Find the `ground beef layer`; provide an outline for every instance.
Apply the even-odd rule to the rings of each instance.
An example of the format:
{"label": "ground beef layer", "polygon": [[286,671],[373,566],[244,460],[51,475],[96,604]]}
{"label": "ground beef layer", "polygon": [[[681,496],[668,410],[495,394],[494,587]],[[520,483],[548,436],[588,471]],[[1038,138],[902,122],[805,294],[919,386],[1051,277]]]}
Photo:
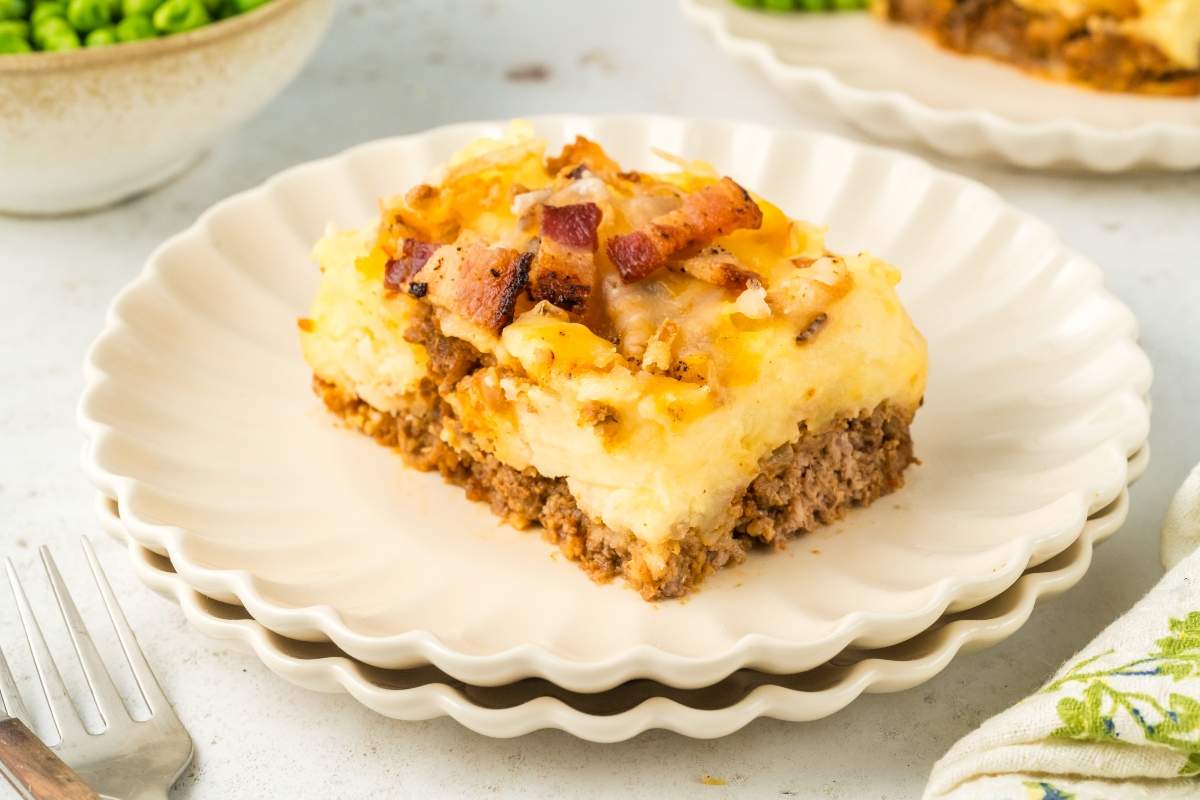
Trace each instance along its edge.
{"label": "ground beef layer", "polygon": [[797,442],[782,446],[763,459],[759,474],[731,505],[727,526],[707,545],[697,535],[667,544],[665,573],[654,577],[646,561],[647,552],[641,540],[615,532],[581,513],[563,478],[546,478],[530,468],[518,472],[484,452],[466,452],[450,448],[440,437],[443,425],[454,425],[452,412],[438,394],[435,382],[428,379],[409,397],[402,412],[384,413],[338,387],[316,378],[313,386],[328,408],[352,426],[400,452],[409,465],[424,471],[438,471],[449,482],[463,486],[469,499],[488,502],[494,513],[519,528],[540,522],[545,536],[598,581],[621,576],[648,600],[683,596],[719,567],[742,561],[748,549],[758,543],[782,547],[787,539],[840,518],[851,507],[864,505],[903,486],[903,470],[914,461],[909,430],[910,414],[885,404],[865,414],[840,420],[829,430],[811,435],[801,426]]}
{"label": "ground beef layer", "polygon": [[1051,78],[1085,84],[1101,90],[1166,95],[1200,95],[1200,71],[1181,69],[1151,44],[1125,35],[1112,26],[1096,19],[1073,21],[1063,16],[1033,12],[1010,0],[886,0],[887,17],[893,21],[909,24],[933,36],[943,46],[961,52],[990,57]]}

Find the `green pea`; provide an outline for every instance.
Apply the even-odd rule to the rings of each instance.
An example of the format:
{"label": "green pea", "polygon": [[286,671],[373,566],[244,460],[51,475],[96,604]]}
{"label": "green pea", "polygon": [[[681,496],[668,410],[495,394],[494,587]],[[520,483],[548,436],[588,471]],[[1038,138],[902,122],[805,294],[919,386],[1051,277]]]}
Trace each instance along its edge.
{"label": "green pea", "polygon": [[26,39],[10,34],[0,34],[0,54],[5,54],[26,53],[31,52],[33,48]]}
{"label": "green pea", "polygon": [[118,41],[123,42],[135,41],[155,38],[158,34],[149,16],[137,14],[127,16],[115,25],[115,30]]}
{"label": "green pea", "polygon": [[154,27],[162,34],[173,34],[188,31],[202,26],[210,22],[211,18],[202,0],[167,0],[154,12],[153,19]]}
{"label": "green pea", "polygon": [[246,13],[253,10],[269,1],[267,0],[228,0],[227,3],[230,9],[230,15]]}
{"label": "green pea", "polygon": [[46,18],[33,24],[31,38],[35,45],[44,49],[46,41],[60,35],[77,34],[65,18],[56,16]]}
{"label": "green pea", "polygon": [[138,15],[145,15],[148,19],[161,4],[163,0],[122,0],[121,10],[123,18]]}
{"label": "green pea", "polygon": [[30,20],[35,29],[42,21],[53,18],[65,18],[66,10],[64,5],[60,2],[41,2],[36,5],[31,15]]}
{"label": "green pea", "polygon": [[58,32],[44,39],[42,45],[42,49],[46,51],[61,51],[74,50],[82,47],[78,34],[73,30],[68,30],[63,32]]}
{"label": "green pea", "polygon": [[6,20],[0,22],[0,36],[14,36],[21,39],[28,40],[30,36],[31,29],[29,23],[24,20]]}
{"label": "green pea", "polygon": [[0,0],[0,21],[9,20],[20,20],[25,18],[29,12],[29,8],[27,0]]}
{"label": "green pea", "polygon": [[206,10],[210,15],[215,17],[219,14],[224,1],[225,0],[202,0]]}
{"label": "green pea", "polygon": [[67,19],[76,30],[81,33],[87,33],[97,29],[109,26],[112,22],[111,9],[108,0],[70,0],[67,9]]}
{"label": "green pea", "polygon": [[86,47],[97,47],[118,44],[118,39],[114,25],[94,30],[87,34],[84,43]]}

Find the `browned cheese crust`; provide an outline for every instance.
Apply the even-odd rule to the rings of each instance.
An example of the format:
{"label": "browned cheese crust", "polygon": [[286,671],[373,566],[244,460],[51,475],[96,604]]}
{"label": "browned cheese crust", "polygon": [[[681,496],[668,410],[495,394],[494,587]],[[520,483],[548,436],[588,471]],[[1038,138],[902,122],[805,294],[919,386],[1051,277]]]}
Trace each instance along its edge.
{"label": "browned cheese crust", "polygon": [[463,486],[469,499],[488,502],[493,512],[520,529],[540,522],[544,535],[600,582],[620,575],[648,601],[683,596],[717,568],[741,561],[756,542],[782,548],[787,539],[838,519],[852,507],[866,505],[902,486],[904,469],[914,461],[909,430],[911,413],[884,404],[870,412],[840,420],[827,431],[810,435],[801,424],[797,442],[779,447],[761,461],[758,475],[731,505],[727,526],[707,544],[695,535],[671,542],[666,570],[656,578],[646,563],[647,547],[633,536],[617,533],[581,512],[562,478],[546,478],[532,468],[518,471],[479,450],[456,450],[441,440],[442,429],[455,426],[453,412],[438,393],[438,383],[448,385],[489,361],[463,341],[442,336],[429,316],[411,327],[407,337],[424,345],[431,355],[430,370],[436,379],[425,379],[418,390],[408,395],[402,412],[384,413],[332,384],[314,378],[314,389],[329,409],[353,427],[398,450],[410,466],[426,471],[437,471],[450,483]]}
{"label": "browned cheese crust", "polygon": [[948,49],[993,58],[1054,79],[1084,84],[1099,90],[1182,96],[1200,94],[1200,71],[1181,69],[1151,44],[1123,35],[1113,25],[1097,24],[1097,19],[1075,21],[1060,15],[1033,12],[1009,0],[888,0],[886,8],[889,19],[917,27]]}

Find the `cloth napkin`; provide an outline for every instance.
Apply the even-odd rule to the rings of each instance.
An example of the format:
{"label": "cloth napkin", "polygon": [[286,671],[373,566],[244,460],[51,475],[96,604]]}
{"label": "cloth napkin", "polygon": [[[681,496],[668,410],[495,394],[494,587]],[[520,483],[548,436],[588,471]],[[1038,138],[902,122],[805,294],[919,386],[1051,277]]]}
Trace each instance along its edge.
{"label": "cloth napkin", "polygon": [[924,796],[928,800],[1128,800],[1132,798],[1200,798],[1200,549],[1200,464],[1182,485],[1170,508],[1163,531],[1162,552],[1164,563],[1172,568],[1147,595],[1068,662],[1039,691],[991,719],[954,745],[933,768]]}

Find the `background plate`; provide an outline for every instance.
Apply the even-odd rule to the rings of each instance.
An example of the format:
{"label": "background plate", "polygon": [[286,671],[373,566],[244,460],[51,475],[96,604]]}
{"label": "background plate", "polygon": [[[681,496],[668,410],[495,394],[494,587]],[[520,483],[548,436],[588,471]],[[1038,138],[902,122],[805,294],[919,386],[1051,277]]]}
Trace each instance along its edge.
{"label": "background plate", "polygon": [[884,24],[866,14],[766,14],[737,7],[729,0],[680,0],[686,16],[708,31],[723,50],[757,67],[788,96],[829,107],[851,123],[882,139],[917,141],[937,151],[959,157],[998,159],[1027,167],[1071,167],[1108,172],[1144,167],[1191,170],[1200,165],[1200,98],[1155,98],[1099,92],[1042,80],[989,60],[964,57],[939,49],[913,31]]}
{"label": "background plate", "polygon": [[436,477],[407,470],[395,455],[334,424],[311,393],[296,339],[295,318],[306,311],[317,279],[306,253],[327,224],[356,225],[369,217],[377,199],[415,183],[466,140],[501,131],[501,123],[466,124],[374,143],[293,170],[219,204],[151,256],[145,272],[114,301],[106,328],[89,354],[80,420],[88,441],[84,467],[102,493],[118,498],[129,534],[141,545],[168,556],[184,580],[205,595],[244,606],[262,625],[289,638],[333,642],[352,657],[385,669],[432,663],[460,680],[486,686],[538,675],[575,691],[599,691],[642,676],[680,687],[708,686],[744,666],[785,674],[819,666],[850,645],[877,648],[910,639],[950,612],[982,604],[1012,585],[1024,570],[1072,546],[1088,515],[1113,502],[1129,480],[1127,458],[1146,440],[1150,373],[1130,312],[1104,290],[1099,269],[1063,246],[1049,228],[1010,208],[991,191],[909,157],[835,138],[746,125],[630,116],[540,118],[534,125],[555,144],[580,132],[597,139],[634,169],[652,167],[651,146],[706,159],[801,218],[829,223],[834,250],[869,249],[904,267],[901,295],[931,345],[930,383],[913,431],[921,460],[904,490],[804,538],[782,555],[753,554],[744,565],[720,572],[688,601],[648,604],[621,585],[596,586],[538,537],[509,529]]}
{"label": "background plate", "polygon": [[169,560],[138,545],[123,531],[116,502],[99,494],[96,511],[105,530],[127,546],[136,574],[147,586],[178,603],[191,625],[216,640],[235,641],[254,652],[273,673],[298,686],[321,692],[346,692],[370,709],[395,719],[420,720],[447,715],[475,732],[494,737],[513,737],[544,728],[555,728],[594,742],[622,741],[654,728],[665,728],[696,739],[728,735],[761,716],[804,722],[833,714],[864,693],[903,691],[933,678],[958,654],[990,646],[1013,634],[1028,619],[1038,599],[1065,591],[1083,576],[1091,560],[1092,548],[1119,528],[1127,513],[1128,493],[1123,491],[1117,500],[1090,519],[1078,540],[1064,552],[1025,573],[1013,586],[983,606],[943,618],[913,640],[877,652],[845,651],[830,663],[803,674],[779,676],[743,669],[711,687],[687,690],[640,679],[594,695],[571,692],[538,678],[492,687],[469,686],[430,666],[386,671],[352,659],[331,644],[294,641],[268,631],[239,606],[222,603],[199,594],[176,574]]}

